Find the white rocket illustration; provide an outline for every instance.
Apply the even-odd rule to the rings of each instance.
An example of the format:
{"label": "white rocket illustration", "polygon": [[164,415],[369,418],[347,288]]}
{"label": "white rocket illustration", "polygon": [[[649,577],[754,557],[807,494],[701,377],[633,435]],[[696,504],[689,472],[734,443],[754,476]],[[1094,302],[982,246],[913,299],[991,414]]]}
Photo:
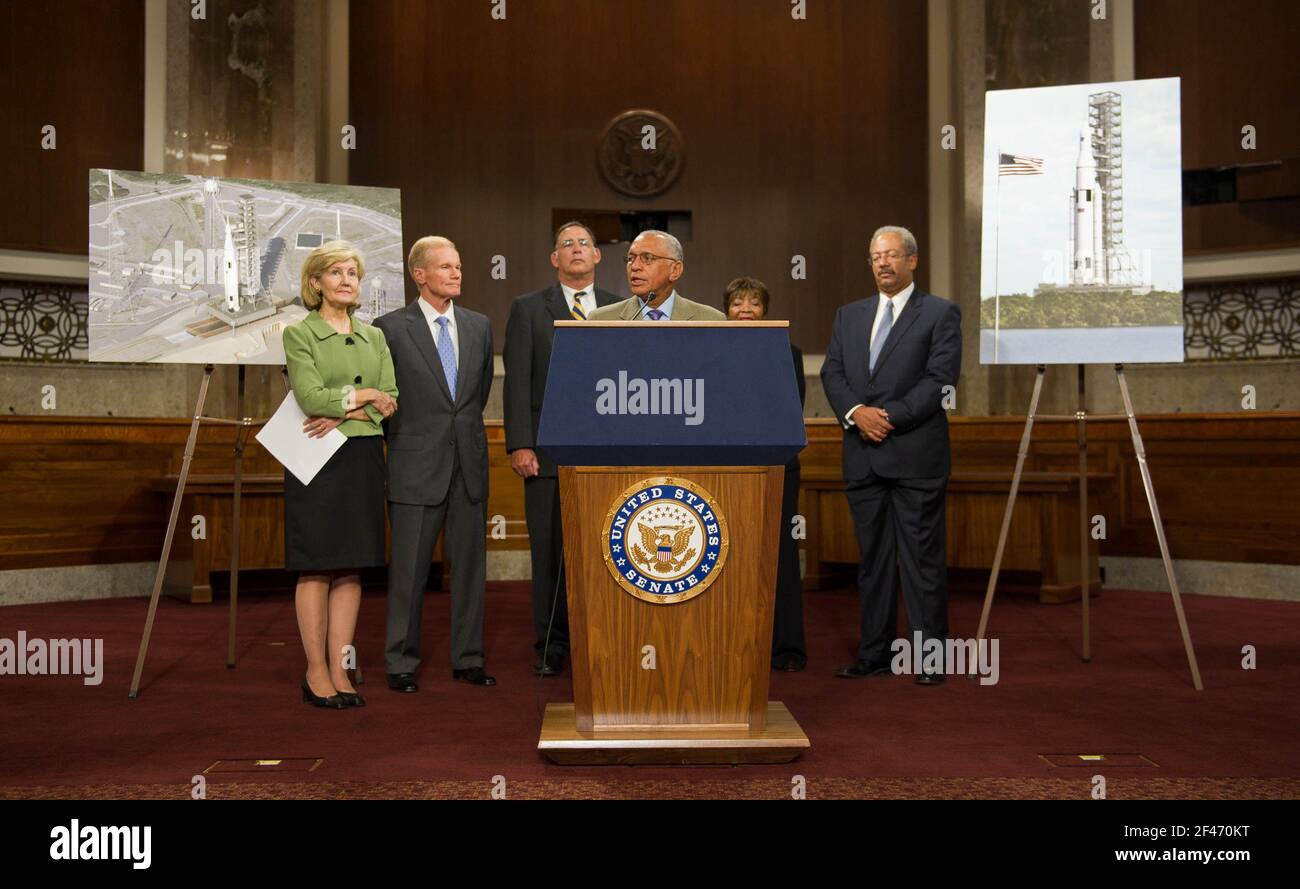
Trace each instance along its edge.
{"label": "white rocket illustration", "polygon": [[223,262],[223,283],[227,310],[233,313],[239,311],[240,306],[238,265],[231,227],[228,220],[225,224],[225,238]]}
{"label": "white rocket illustration", "polygon": [[1072,264],[1072,284],[1094,284],[1104,280],[1097,265],[1099,252],[1097,248],[1099,216],[1097,210],[1099,199],[1096,165],[1093,155],[1083,133],[1080,133],[1076,170],[1076,183],[1071,195],[1072,219],[1071,232]]}

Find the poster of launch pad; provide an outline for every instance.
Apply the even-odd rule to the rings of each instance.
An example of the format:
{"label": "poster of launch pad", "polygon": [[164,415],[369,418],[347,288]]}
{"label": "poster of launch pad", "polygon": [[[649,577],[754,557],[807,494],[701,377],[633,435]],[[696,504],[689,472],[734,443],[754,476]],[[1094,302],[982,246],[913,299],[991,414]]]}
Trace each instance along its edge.
{"label": "poster of launch pad", "polygon": [[981,285],[980,361],[986,364],[1056,364],[1180,362],[1184,359],[1180,79],[1165,79],[995,91],[986,93]]}
{"label": "poster of launch pad", "polygon": [[306,317],[300,291],[302,262],[314,247],[339,238],[352,242],[364,255],[365,271],[356,317],[366,322],[404,305],[404,262],[399,191],[395,189],[236,179],[93,169],[89,175],[89,356],[91,361],[281,365],[285,360],[281,336],[284,327]]}

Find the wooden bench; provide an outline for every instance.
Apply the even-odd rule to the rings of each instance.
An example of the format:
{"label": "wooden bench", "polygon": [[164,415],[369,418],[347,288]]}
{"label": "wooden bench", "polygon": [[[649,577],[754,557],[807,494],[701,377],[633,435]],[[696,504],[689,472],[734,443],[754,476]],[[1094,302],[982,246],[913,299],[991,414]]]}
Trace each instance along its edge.
{"label": "wooden bench", "polygon": [[[1030,577],[1042,602],[1059,603],[1080,599],[1078,485],[1077,474],[1054,471],[1023,472],[1003,560],[1001,580],[1018,574]],[[947,546],[949,573],[986,578],[992,564],[1012,476],[1010,472],[956,472],[950,478],[947,495]],[[807,521],[805,589],[852,588],[859,556],[852,518],[839,473],[805,471],[801,492],[801,510]],[[1089,535],[1090,590],[1094,596],[1101,591],[1097,541]],[[1114,481],[1113,473],[1089,472],[1089,488],[1092,502],[1098,490]]]}
{"label": "wooden bench", "polygon": [[[233,474],[190,474],[184,493],[164,583],[164,593],[194,603],[210,603],[213,599],[212,572],[229,572],[233,505]],[[261,581],[276,589],[292,588],[297,576],[284,572],[283,473],[243,475],[241,493],[241,542],[240,547],[241,591],[252,581]],[[494,467],[488,515],[502,514],[506,521],[506,538],[488,536],[488,550],[526,550],[528,545],[522,502],[522,482],[508,473],[508,466],[503,472]],[[178,476],[174,474],[153,480],[150,486],[166,516],[174,494]],[[447,590],[447,568],[442,558],[441,536],[433,551],[429,590]],[[192,533],[194,515],[205,516],[206,539],[194,539]],[[386,573],[383,568],[365,571],[363,583],[382,583]],[[246,577],[244,573],[262,570],[281,573],[260,577]]]}

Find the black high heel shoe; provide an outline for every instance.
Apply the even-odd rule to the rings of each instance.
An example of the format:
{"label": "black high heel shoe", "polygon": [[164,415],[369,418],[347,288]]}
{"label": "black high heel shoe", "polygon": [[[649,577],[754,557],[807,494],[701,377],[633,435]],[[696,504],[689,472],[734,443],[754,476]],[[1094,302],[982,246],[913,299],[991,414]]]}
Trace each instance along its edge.
{"label": "black high heel shoe", "polygon": [[340,690],[336,693],[346,706],[356,708],[365,706],[365,701],[358,692],[345,692]]}
{"label": "black high heel shoe", "polygon": [[311,703],[318,707],[334,709],[343,709],[347,706],[341,696],[337,694],[326,697],[317,696],[312,691],[305,676],[302,682],[303,702],[307,703]]}

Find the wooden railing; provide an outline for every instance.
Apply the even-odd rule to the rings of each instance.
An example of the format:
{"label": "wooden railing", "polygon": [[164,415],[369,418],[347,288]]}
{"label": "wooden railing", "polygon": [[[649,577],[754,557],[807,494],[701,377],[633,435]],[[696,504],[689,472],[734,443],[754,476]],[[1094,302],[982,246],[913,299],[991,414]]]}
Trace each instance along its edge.
{"label": "wooden railing", "polygon": [[[157,419],[7,416],[0,423],[0,570],[155,560],[159,554],[171,495],[164,479],[178,471],[188,425],[185,418]],[[1238,414],[1154,415],[1139,418],[1173,557],[1260,563],[1300,564],[1300,413],[1242,412]],[[1158,553],[1126,424],[1099,420],[1089,424],[1090,467],[1100,475],[1090,487],[1090,513],[1107,517],[1107,538],[1099,543],[1101,555],[1154,556]],[[965,492],[950,505],[949,528],[979,528],[1000,517],[996,479],[1011,472],[1024,418],[955,418],[951,421],[954,462],[953,493]],[[812,510],[812,497],[822,504],[810,519],[810,541],[839,559],[853,552],[852,524],[840,490],[840,430],[833,420],[807,420],[809,445],[801,456],[804,484],[802,510]],[[489,550],[526,550],[522,481],[511,472],[500,421],[487,423],[490,470],[489,516],[505,516],[508,537],[488,540]],[[1062,424],[1038,424],[1027,469],[1046,484],[1077,466],[1073,427]],[[233,429],[207,426],[201,429],[192,474],[223,477],[233,470]],[[245,474],[277,477],[283,471],[252,439],[245,453]],[[1031,498],[1013,522],[1012,539],[1031,549],[1035,523]],[[980,561],[981,543],[972,550],[950,545],[957,566]],[[220,514],[209,518],[208,537],[222,534]],[[260,529],[261,537],[282,536],[279,526]],[[264,521],[275,522],[276,509],[268,510]],[[962,539],[983,540],[982,532]],[[214,566],[225,557],[214,551]]]}

